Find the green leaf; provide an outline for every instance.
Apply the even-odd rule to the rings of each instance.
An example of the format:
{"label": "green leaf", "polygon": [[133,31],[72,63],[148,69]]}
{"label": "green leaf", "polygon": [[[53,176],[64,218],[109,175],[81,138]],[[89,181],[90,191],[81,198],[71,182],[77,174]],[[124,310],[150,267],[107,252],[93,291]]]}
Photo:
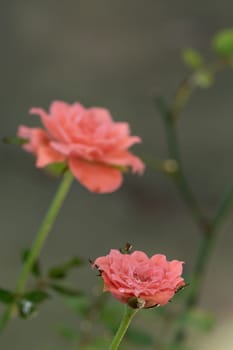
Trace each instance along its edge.
{"label": "green leaf", "polygon": [[214,318],[211,314],[207,313],[202,310],[198,309],[195,309],[190,311],[184,315],[181,321],[183,323],[187,326],[190,326],[200,330],[207,331],[208,331],[212,330],[215,324],[215,320]]}
{"label": "green leaf", "polygon": [[148,347],[153,345],[154,344],[154,340],[152,336],[147,332],[137,328],[130,328],[127,333],[126,335],[126,339],[132,343],[135,347]]}
{"label": "green leaf", "polygon": [[63,295],[68,296],[81,296],[82,294],[82,292],[66,286],[57,284],[50,284],[50,288],[54,290],[56,292]]}
{"label": "green leaf", "polygon": [[22,145],[28,143],[28,140],[23,138],[15,137],[9,138],[11,137],[6,137],[1,140],[6,144],[18,145]]}
{"label": "green leaf", "polygon": [[68,169],[67,167],[67,163],[65,162],[57,162],[59,163],[54,163],[47,165],[44,169],[47,174],[48,172],[48,174],[56,177],[62,175]]}
{"label": "green leaf", "polygon": [[213,44],[212,42],[213,48],[217,53],[218,54],[222,56],[233,56],[233,28],[229,28],[221,31],[213,38]]}
{"label": "green leaf", "polygon": [[[40,264],[38,260],[34,262],[31,272],[35,277],[40,277],[42,273],[41,272]],[[30,252],[30,251],[31,250],[27,249],[23,251],[21,255],[21,259],[23,263],[28,259]]]}
{"label": "green leaf", "polygon": [[76,257],[74,257],[62,265],[51,268],[48,273],[48,277],[52,279],[61,279],[67,276],[67,273],[73,268],[81,266],[83,263],[83,262],[80,258]]}
{"label": "green leaf", "polygon": [[185,64],[189,67],[193,69],[197,69],[201,67],[203,65],[203,61],[204,61],[202,56],[197,50],[190,48],[186,48],[188,49],[184,49],[182,53],[182,57]]}
{"label": "green leaf", "polygon": [[49,298],[49,294],[43,291],[39,290],[33,290],[35,291],[31,291],[25,294],[24,295],[24,300],[29,301],[35,304],[39,304],[43,302],[47,299]]}
{"label": "green leaf", "polygon": [[11,291],[4,289],[0,288],[0,302],[4,303],[5,304],[9,304],[13,303],[15,299],[15,295]]}
{"label": "green leaf", "polygon": [[62,279],[66,277],[67,273],[63,268],[59,267],[55,267],[51,269],[50,270],[48,274],[49,278],[54,279]]}

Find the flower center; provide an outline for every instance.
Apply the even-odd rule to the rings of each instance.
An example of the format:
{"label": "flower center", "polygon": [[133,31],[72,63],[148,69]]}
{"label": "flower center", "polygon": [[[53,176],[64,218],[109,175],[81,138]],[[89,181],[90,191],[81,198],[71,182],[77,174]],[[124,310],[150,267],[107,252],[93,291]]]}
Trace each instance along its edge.
{"label": "flower center", "polygon": [[134,271],[133,274],[134,279],[138,282],[144,282],[148,280],[148,276],[145,272],[145,274],[141,272]]}

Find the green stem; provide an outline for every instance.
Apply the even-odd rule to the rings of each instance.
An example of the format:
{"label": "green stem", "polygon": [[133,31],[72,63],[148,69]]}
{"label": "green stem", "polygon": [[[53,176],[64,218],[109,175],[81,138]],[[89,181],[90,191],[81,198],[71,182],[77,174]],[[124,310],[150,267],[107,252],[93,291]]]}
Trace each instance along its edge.
{"label": "green stem", "polygon": [[[184,303],[183,314],[197,304],[199,298],[206,268],[213,246],[216,234],[225,218],[227,214],[233,207],[233,185],[225,197],[220,205],[216,215],[213,221],[209,222],[203,213],[198,203],[195,198],[184,173],[183,166],[180,154],[179,145],[177,137],[176,122],[175,124],[176,118],[174,117],[173,108],[169,109],[162,98],[158,98],[156,102],[164,122],[168,147],[169,157],[177,162],[178,167],[178,171],[172,175],[174,182],[191,214],[193,219],[198,225],[202,233],[203,233],[190,284],[190,291]],[[179,327],[177,328],[172,345],[181,345],[186,337],[186,331]]]}
{"label": "green stem", "polygon": [[125,312],[122,319],[121,323],[117,332],[115,335],[113,340],[109,348],[109,350],[114,350],[118,349],[119,346],[130,324],[133,318],[139,309],[134,309],[127,306],[125,308]]}
{"label": "green stem", "polygon": [[206,64],[199,69],[194,71],[191,75],[181,82],[177,89],[173,100],[171,104],[170,110],[172,115],[173,120],[176,121],[180,115],[184,107],[187,103],[194,91],[200,86],[199,79],[200,73],[205,72],[209,73],[210,77],[214,78],[216,74],[225,68],[231,65],[231,60],[228,58],[218,58],[214,61]]}
{"label": "green stem", "polygon": [[233,185],[224,197],[220,204],[216,214],[213,220],[211,228],[209,234],[203,236],[198,253],[197,259],[196,260],[196,264],[194,268],[192,283],[193,286],[192,291],[189,295],[186,302],[188,307],[194,306],[198,299],[203,279],[206,266],[211,252],[213,247],[213,244],[216,238],[216,235],[225,219],[230,211],[232,210],[233,206]]}
{"label": "green stem", "polygon": [[214,219],[213,222],[213,230],[216,232],[222,224],[224,221],[226,217],[231,211],[233,207],[233,183],[230,188],[226,193],[223,198],[220,204]]}
{"label": "green stem", "polygon": [[[196,264],[195,264],[190,283],[190,288],[189,293],[184,301],[183,309],[182,310],[181,315],[183,315],[190,310],[197,304],[201,290],[202,285],[206,268],[213,245],[214,241],[214,235],[211,233],[207,235],[203,235],[198,252],[196,260]],[[178,325],[174,337],[172,341],[172,345],[182,345],[185,340],[187,336],[186,330],[184,329],[183,325]]]}
{"label": "green stem", "polygon": [[[182,161],[180,155],[179,144],[177,138],[176,121],[195,88],[197,88],[195,76],[196,72],[194,75],[184,81],[178,88],[174,99],[168,108],[164,100],[164,99],[160,97],[156,99],[156,104],[163,119],[167,138],[169,157],[175,160],[178,166],[178,171],[172,175],[174,182],[191,214],[192,217],[199,227],[202,234],[202,238],[195,265],[191,281],[190,292],[187,297],[184,304],[183,314],[196,305],[199,297],[206,267],[212,250],[216,234],[229,211],[233,208],[233,185],[225,197],[220,206],[214,219],[211,223],[203,213],[195,197],[184,173]],[[213,75],[215,74],[229,64],[229,61],[220,59],[205,68]],[[186,331],[179,327],[175,334],[175,335],[172,345],[181,345],[186,336]]]}
{"label": "green stem", "polygon": [[[15,293],[19,295],[23,294],[31,271],[35,262],[38,257],[52,227],[62,205],[70,187],[72,183],[73,177],[71,173],[68,170],[64,175],[63,180],[60,185],[55,196],[43,221],[40,227],[36,237],[32,246],[28,257],[24,264],[16,285]],[[4,329],[12,315],[15,305],[11,304],[5,311],[1,320],[0,321],[0,332]]]}
{"label": "green stem", "polygon": [[[233,208],[233,184],[230,189],[224,197],[222,201],[212,222],[212,226],[209,234],[203,236],[198,253],[190,285],[191,286],[190,291],[185,301],[183,312],[184,313],[193,308],[197,304],[201,290],[206,268],[210,255],[212,251],[214,242],[216,238],[216,235],[225,219],[229,213]],[[178,345],[182,343],[186,337],[186,332],[182,328],[178,328],[174,338],[173,344]]]}
{"label": "green stem", "polygon": [[198,223],[200,229],[206,233],[209,231],[209,224],[208,220],[204,215],[197,201],[187,180],[183,168],[183,164],[181,158],[179,145],[177,137],[177,133],[175,120],[173,117],[173,110],[168,109],[163,98],[160,97],[156,99],[156,104],[160,112],[162,119],[164,123],[167,141],[168,147],[168,151],[169,157],[177,162],[178,168],[176,172],[171,175],[172,178],[183,199],[184,202],[189,210],[192,217],[195,223]]}

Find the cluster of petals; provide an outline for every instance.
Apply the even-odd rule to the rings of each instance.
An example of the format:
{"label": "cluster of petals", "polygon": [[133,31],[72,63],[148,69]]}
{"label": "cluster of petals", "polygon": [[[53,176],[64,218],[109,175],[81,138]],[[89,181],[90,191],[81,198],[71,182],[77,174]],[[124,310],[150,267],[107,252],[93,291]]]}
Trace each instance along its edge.
{"label": "cluster of petals", "polygon": [[22,125],[18,128],[18,136],[27,140],[23,147],[27,151],[33,153],[36,157],[36,166],[40,168],[44,167],[52,163],[62,162],[66,161],[70,170],[80,183],[92,192],[103,193],[112,192],[119,188],[122,182],[122,169],[131,168],[133,172],[143,173],[144,165],[142,161],[127,150],[133,145],[142,141],[139,136],[131,136],[128,123],[124,122],[114,122],[109,111],[103,108],[86,108],[82,105],[78,103],[68,104],[61,101],[56,101],[51,104],[48,114],[45,110],[38,108],[32,108],[29,113],[39,115],[44,128],[32,128]]}
{"label": "cluster of petals", "polygon": [[165,255],[158,254],[154,255],[150,258],[143,252],[139,251],[135,251],[131,254],[122,254],[120,251],[112,249],[108,255],[96,259],[93,264],[100,272],[104,282],[104,291],[108,291],[117,299],[124,303],[128,303],[133,298],[137,298],[142,301],[145,308],[166,304],[174,295],[178,289],[185,285],[184,279],[181,276],[184,262],[176,260],[168,261]]}

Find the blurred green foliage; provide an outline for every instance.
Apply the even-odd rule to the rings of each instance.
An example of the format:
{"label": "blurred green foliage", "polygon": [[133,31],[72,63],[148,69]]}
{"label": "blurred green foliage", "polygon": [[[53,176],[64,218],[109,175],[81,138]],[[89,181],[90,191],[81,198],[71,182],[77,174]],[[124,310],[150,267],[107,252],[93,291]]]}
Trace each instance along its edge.
{"label": "blurred green foliage", "polygon": [[213,48],[218,55],[227,57],[232,56],[233,58],[233,28],[229,28],[231,29],[226,29],[221,31],[215,35],[212,42]]}
{"label": "blurred green foliage", "polygon": [[192,48],[187,48],[183,50],[182,55],[183,60],[186,65],[192,69],[197,69],[203,66],[204,60],[201,54],[201,53],[196,50]]}

